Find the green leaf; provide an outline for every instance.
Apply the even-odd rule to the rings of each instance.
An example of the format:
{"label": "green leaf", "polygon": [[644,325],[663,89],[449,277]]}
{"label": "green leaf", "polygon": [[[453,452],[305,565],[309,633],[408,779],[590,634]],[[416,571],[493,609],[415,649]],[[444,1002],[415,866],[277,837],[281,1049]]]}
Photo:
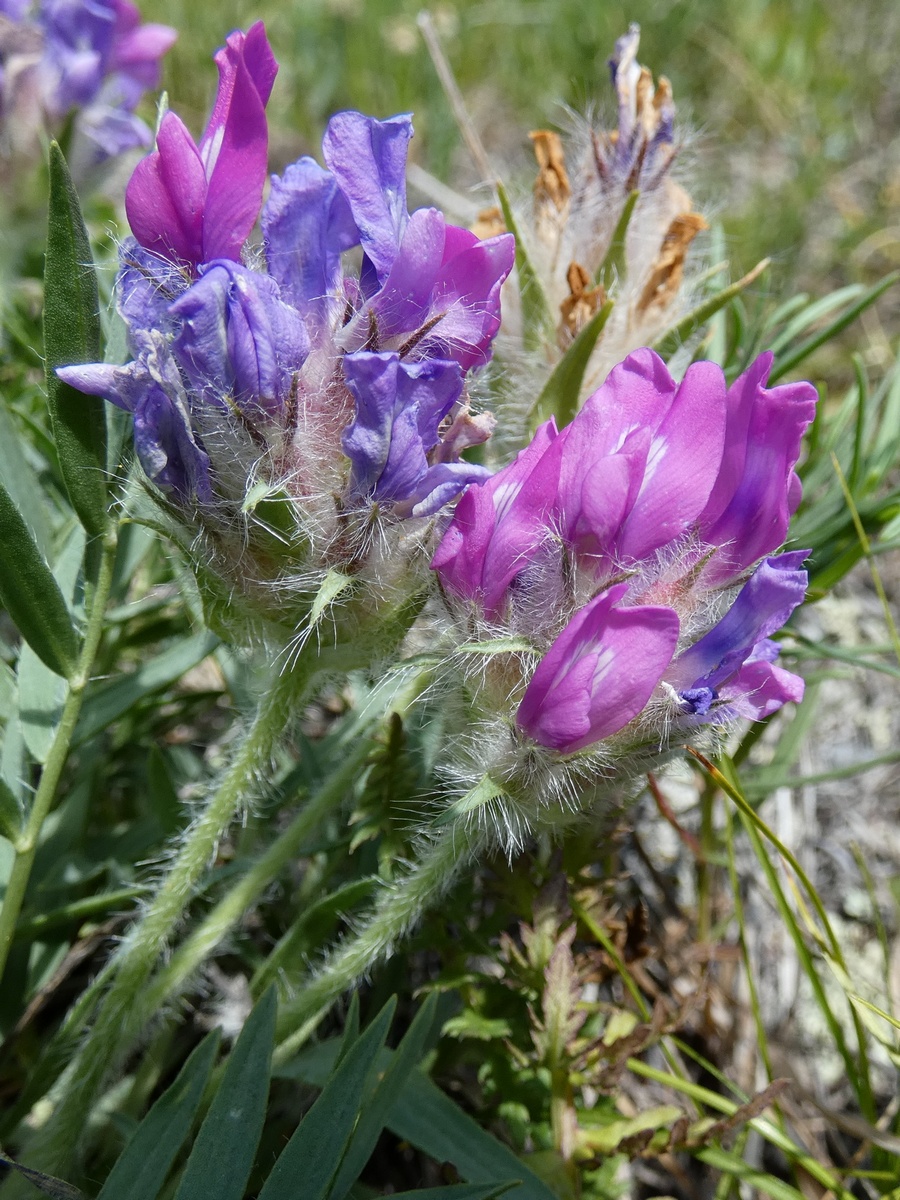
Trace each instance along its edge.
{"label": "green leaf", "polygon": [[550,312],[549,303],[538,275],[527,253],[524,240],[515,220],[504,184],[497,182],[497,193],[506,229],[515,236],[515,261],[518,278],[521,302],[523,327],[523,340],[526,348],[533,349],[540,347],[553,330],[554,324]]}
{"label": "green leaf", "polygon": [[74,743],[80,743],[94,736],[123,715],[142,699],[174,683],[186,672],[203,660],[219,644],[216,636],[208,632],[202,632],[188,638],[139,667],[133,672],[100,687],[87,697],[75,732]]}
{"label": "green leaf", "polygon": [[606,1155],[613,1154],[623,1140],[647,1131],[656,1131],[669,1126],[683,1115],[683,1109],[673,1105],[662,1105],[642,1111],[636,1117],[613,1121],[606,1125],[593,1127],[583,1132],[585,1144],[598,1155]]}
{"label": "green leaf", "polygon": [[393,1132],[439,1162],[450,1161],[468,1183],[488,1183],[502,1179],[518,1179],[522,1181],[510,1194],[513,1200],[555,1200],[553,1193],[513,1152],[482,1129],[477,1122],[466,1114],[429,1079],[419,1073],[413,1073],[400,1099],[393,1108],[387,1123]]}
{"label": "green leaf", "polygon": [[100,1193],[98,1200],[157,1200],[170,1168],[188,1133],[202,1100],[204,1090],[219,1046],[220,1035],[217,1029],[205,1038],[190,1056],[175,1081],[155,1104],[140,1124],[113,1168]]}
{"label": "green leaf", "polygon": [[270,988],[254,1008],[232,1051],[219,1089],[198,1134],[174,1200],[242,1200],[264,1124],[269,1086],[277,1004],[274,988]]}
{"label": "green leaf", "polygon": [[31,1182],[40,1191],[56,1200],[84,1200],[82,1192],[66,1182],[27,1167],[16,1162],[0,1152],[0,1163],[16,1171]]}
{"label": "green leaf", "polygon": [[23,817],[23,810],[18,799],[2,777],[0,777],[0,835],[6,838],[14,844],[22,831]]}
{"label": "green leaf", "polygon": [[365,1167],[380,1136],[392,1107],[399,1097],[410,1075],[422,1059],[434,1020],[438,993],[432,992],[421,1007],[375,1088],[373,1094],[367,1099],[347,1152],[343,1160],[335,1183],[329,1195],[329,1200],[342,1200]]}
{"label": "green leaf", "polygon": [[53,575],[40,553],[34,539],[4,486],[0,482],[0,544],[3,548],[3,568],[0,572],[0,599],[25,640],[48,667],[65,679],[74,674],[77,658],[77,641],[66,603]]}
{"label": "green leaf", "polygon": [[767,258],[758,263],[749,273],[734,283],[716,292],[692,310],[674,326],[667,330],[657,339],[652,348],[664,359],[668,359],[678,350],[721,309],[754,282],[769,266],[771,260]]}
{"label": "green leaf", "polygon": [[553,371],[541,391],[529,415],[529,425],[532,430],[552,416],[556,416],[558,426],[562,427],[571,421],[578,410],[578,402],[582,383],[592,352],[613,308],[614,302],[608,299],[581,330]]}
{"label": "green leaf", "polygon": [[468,814],[500,797],[505,794],[505,789],[494,781],[490,776],[486,775],[471,789],[463,796],[455,800],[441,813],[436,817],[432,823],[434,827],[440,827]]}
{"label": "green leaf", "polygon": [[5,405],[0,402],[0,477],[30,529],[41,552],[49,559],[52,554],[52,531],[48,514],[47,497],[28,458],[25,441],[19,435]]}
{"label": "green leaf", "polygon": [[108,502],[105,405],[102,399],[85,395],[61,381],[54,372],[57,366],[95,362],[101,359],[98,291],[90,244],[68,168],[59,146],[53,141],[50,148],[50,198],[44,288],[44,341],[48,402],[52,426],[64,482],[76,513],[89,534],[102,535],[108,524],[107,506]]}
{"label": "green leaf", "polygon": [[828,342],[850,324],[879,298],[886,291],[900,280],[900,271],[894,271],[863,294],[856,302],[852,304],[838,317],[825,326],[822,330],[776,360],[768,380],[769,386],[791,370],[816,349]]}
{"label": "green leaf", "polygon": [[366,1093],[368,1081],[384,1044],[396,1004],[392,997],[369,1027],[363,1032],[328,1081],[319,1097],[292,1137],[258,1196],[259,1200],[323,1200],[329,1193],[330,1186],[348,1145]]}
{"label": "green leaf", "polygon": [[626,237],[633,213],[640,196],[640,190],[634,189],[629,194],[612,236],[609,247],[596,273],[595,281],[609,290],[617,278],[621,278],[624,270]]}
{"label": "green leaf", "polygon": [[45,764],[51,748],[66,698],[67,688],[65,681],[39,658],[27,644],[21,649],[18,666],[18,706],[22,732],[27,749],[37,763]]}
{"label": "green leaf", "polygon": [[[414,1071],[409,1077],[387,1120],[387,1127],[401,1138],[410,1142],[439,1162],[451,1161],[467,1182],[499,1186],[496,1181],[517,1179],[521,1181],[512,1194],[515,1200],[555,1200],[553,1193],[512,1151],[483,1130],[474,1119],[468,1116],[428,1078],[419,1071]],[[340,1042],[334,1039],[311,1047],[296,1059],[276,1069],[275,1074],[282,1078],[299,1079],[321,1086],[331,1073]],[[391,1051],[383,1051],[377,1065],[383,1070],[390,1061]],[[276,1200],[261,1195],[258,1200]]]}

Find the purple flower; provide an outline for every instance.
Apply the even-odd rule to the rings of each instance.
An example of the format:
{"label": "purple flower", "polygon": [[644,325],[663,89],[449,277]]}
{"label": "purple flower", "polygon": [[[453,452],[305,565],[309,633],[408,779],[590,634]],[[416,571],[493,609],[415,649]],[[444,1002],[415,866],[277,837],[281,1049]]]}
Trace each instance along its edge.
{"label": "purple flower", "polygon": [[[510,236],[482,242],[429,209],[407,214],[405,180],[406,154],[413,127],[407,115],[380,121],[349,111],[331,120],[323,143],[328,169],[304,157],[275,179],[262,218],[266,267],[250,270],[237,259],[259,211],[266,156],[265,104],[277,69],[261,23],[245,34],[233,34],[217,57],[220,73],[219,95],[199,148],[171,112],[161,123],[156,151],[138,164],[125,197],[135,237],[123,242],[117,299],[137,358],[128,368],[68,368],[66,378],[137,413],[159,386],[185,420],[199,447],[213,455],[204,474],[182,446],[183,473],[156,471],[152,478],[181,497],[195,493],[195,479],[240,486],[232,463],[218,462],[219,447],[234,447],[234,436],[216,436],[236,410],[262,461],[296,497],[333,505],[340,522],[374,504],[400,518],[430,516],[488,471],[459,457],[491,434],[491,421],[469,415],[465,372],[486,362],[499,321],[499,290],[514,260]],[[176,449],[167,424],[162,438],[146,432],[137,450],[144,463],[162,446],[174,463]],[[164,343],[181,391],[151,367]],[[344,253],[362,248],[360,275],[345,273]],[[332,532],[346,546],[346,529]]]}
{"label": "purple flower", "polygon": [[[721,621],[710,629],[708,613],[721,611],[721,590],[783,540],[799,489],[793,469],[802,433],[813,416],[815,393],[806,383],[766,391],[762,386],[772,359],[765,355],[727,391],[721,370],[712,363],[694,363],[677,386],[656,354],[641,349],[618,366],[564,431],[549,420],[514,462],[462,497],[432,562],[447,592],[491,624],[528,637],[543,656],[525,690],[517,721],[537,742],[564,753],[581,749],[623,727],[640,712],[659,683],[677,690],[687,722],[764,715],[803,693],[800,680],[772,665],[778,650],[769,639],[803,597],[806,579],[796,552],[762,563]],[[679,637],[692,637],[669,667]]]}
{"label": "purple flower", "polygon": [[16,140],[23,145],[23,127],[33,125],[35,102],[53,132],[57,132],[64,119],[75,109],[74,138],[68,155],[74,170],[87,168],[123,151],[152,141],[150,130],[133,112],[145,91],[158,85],[161,59],[175,41],[177,32],[166,25],[141,24],[139,11],[128,0],[42,0],[30,14],[30,3],[6,3],[2,11],[15,26],[4,33],[4,106],[6,119],[17,124]]}
{"label": "purple flower", "polygon": [[722,620],[676,659],[665,679],[679,691],[688,711],[705,720],[742,716],[760,720],[789,700],[800,701],[805,687],[801,678],[773,665],[779,649],[769,636],[783,626],[805,597],[808,574],[799,567],[810,551],[794,551],[762,560]]}
{"label": "purple flower", "polygon": [[794,468],[799,458],[803,434],[815,416],[816,392],[812,385],[803,381],[766,389],[765,385],[774,356],[766,352],[728,389],[725,449],[716,484],[698,521],[703,540],[719,548],[706,571],[710,584],[735,579],[750,565],[779,547],[786,537],[789,521],[801,498],[801,485]]}
{"label": "purple flower", "polygon": [[267,275],[255,272],[224,258],[201,266],[199,279],[170,305],[168,311],[176,329],[172,350],[191,388],[206,404],[225,406],[230,398],[247,411],[260,410],[272,417],[282,412],[292,387],[295,372],[300,369],[309,351],[309,338],[300,314],[281,300],[277,283]]}
{"label": "purple flower", "polygon": [[464,379],[456,362],[432,359],[424,362],[406,363],[395,353],[360,352],[343,357],[343,374],[356,404],[356,417],[342,435],[342,448],[352,464],[349,493],[353,498],[395,503],[397,515],[431,515],[469,483],[481,481],[490,475],[486,468],[463,462],[429,464],[428,453],[439,444],[439,425],[460,398]]}
{"label": "purple flower", "polygon": [[725,383],[720,369],[711,363],[695,363],[677,386],[660,358],[650,350],[640,350],[617,366],[568,427],[559,434],[552,420],[539,430],[530,446],[486,485],[465,495],[433,563],[447,586],[464,596],[478,598],[491,619],[501,616],[510,583],[554,536],[598,575],[611,575],[683,536],[693,527],[707,503],[721,463],[725,430]]}
{"label": "purple flower", "polygon": [[[481,241],[475,235],[446,223],[442,214],[433,208],[406,213],[405,159],[413,128],[407,115],[381,121],[348,111],[331,118],[322,144],[328,171],[305,158],[276,179],[261,218],[270,270],[296,306],[334,324],[342,316],[345,323],[336,336],[341,351],[396,351],[413,360],[452,359],[465,371],[485,365],[500,321],[499,291],[514,262],[514,241],[509,234]],[[359,282],[341,277],[341,253],[359,244],[364,254]]]}
{"label": "purple flower", "polygon": [[164,257],[193,267],[220,257],[240,261],[240,252],[258,217],[266,175],[268,138],[265,108],[278,70],[261,21],[245,33],[232,33],[216,56],[220,79],[217,97],[199,148],[178,116],[170,111],[160,123],[156,150],[139,163],[126,189],[126,211],[135,237],[142,246]]}
{"label": "purple flower", "polygon": [[528,685],[516,716],[516,722],[533,740],[563,754],[574,753],[617,732],[642,711],[672,658],[679,636],[679,618],[670,608],[642,606],[620,607],[617,603],[629,589],[622,583],[603,592],[577,612],[544,655]]}
{"label": "purple flower", "polygon": [[205,503],[212,499],[209,458],[193,432],[189,403],[180,374],[164,339],[157,335],[147,335],[141,357],[127,365],[95,364],[57,368],[57,373],[63,381],[87,394],[98,396],[133,414],[135,450],[147,477],[163,491],[173,494],[183,504],[195,499]]}

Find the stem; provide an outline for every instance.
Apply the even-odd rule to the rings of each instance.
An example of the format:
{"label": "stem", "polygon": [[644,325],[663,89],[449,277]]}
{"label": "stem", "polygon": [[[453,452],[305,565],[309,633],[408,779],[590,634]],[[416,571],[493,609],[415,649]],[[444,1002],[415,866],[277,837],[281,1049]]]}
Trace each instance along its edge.
{"label": "stem", "polygon": [[170,998],[176,994],[185,980],[198,968],[256,899],[297,855],[304,842],[319,826],[323,818],[341,801],[354,780],[371,749],[371,740],[364,736],[342,766],[309,801],[266,852],[210,912],[203,922],[175,952],[170,960],[160,971],[146,995],[140,998],[141,1024],[148,1022]]}
{"label": "stem", "polygon": [[281,1008],[277,1026],[277,1042],[273,1063],[278,1065],[288,1061],[309,1036],[321,1018],[341,995],[356,984],[391,953],[395,945],[433,904],[445,893],[461,870],[473,859],[483,841],[483,835],[469,833],[455,824],[443,830],[405,877],[382,892],[368,921],[358,933],[335,949],[325,964],[309,981],[296,997]]}
{"label": "stem", "polygon": [[116,530],[111,530],[103,539],[97,570],[96,582],[91,590],[88,616],[83,643],[74,676],[69,682],[65,703],[41,777],[27,822],[15,845],[15,858],[0,911],[0,980],[3,975],[26,893],[42,829],[53,804],[61,775],[67,760],[73,736],[102,635],[106,605],[111,587],[117,543]]}
{"label": "stem", "polygon": [[185,834],[179,850],[160,888],[144,915],[136,921],[112,962],[114,974],[93,1025],[67,1070],[63,1095],[55,1112],[35,1140],[32,1159],[39,1155],[47,1171],[65,1170],[82,1133],[84,1121],[107,1077],[143,1030],[144,1009],[139,996],[195,893],[196,886],[214,855],[216,846],[240,807],[256,789],[290,718],[290,714],[310,690],[324,663],[312,641],[290,671],[276,674],[262,700],[256,718],[209,803]]}

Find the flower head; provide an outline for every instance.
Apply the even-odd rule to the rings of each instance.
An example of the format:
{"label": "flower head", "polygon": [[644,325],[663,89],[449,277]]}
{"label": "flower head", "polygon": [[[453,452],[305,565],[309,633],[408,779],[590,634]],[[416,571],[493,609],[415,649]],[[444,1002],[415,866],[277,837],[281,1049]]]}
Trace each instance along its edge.
{"label": "flower head", "polygon": [[[407,212],[405,174],[412,122],[404,115],[381,121],[351,111],[330,120],[322,146],[326,167],[304,157],[275,178],[261,216],[263,249],[248,252],[246,244],[260,212],[267,142],[265,108],[276,70],[261,24],[232,35],[219,55],[220,91],[199,147],[172,112],[161,123],[157,149],[138,165],[127,191],[127,209],[135,235],[122,244],[117,303],[129,329],[134,359],[123,367],[99,364],[61,368],[62,378],[135,414],[135,449],[148,477],[188,521],[214,533],[217,552],[233,543],[225,571],[245,585],[255,574],[272,582],[301,569],[309,580],[328,567],[364,572],[368,555],[384,556],[373,529],[431,515],[489,472],[459,455],[490,435],[490,420],[468,415],[468,373],[486,363],[499,322],[499,289],[513,263],[513,238],[505,235],[482,242],[432,209]],[[276,496],[277,530],[257,528],[263,517],[255,496]],[[354,272],[347,251],[356,251],[362,265]]]}
{"label": "flower head", "polygon": [[655,721],[663,721],[655,740],[666,745],[702,723],[763,716],[802,694],[802,681],[774,665],[778,646],[770,639],[802,600],[806,582],[802,551],[766,558],[782,543],[800,492],[795,469],[802,433],[814,415],[815,391],[806,383],[764,388],[772,356],[764,355],[729,388],[715,364],[695,363],[678,385],[652,350],[639,350],[618,366],[565,430],[548,421],[514,462],[462,497],[432,563],[450,600],[472,628],[527,638],[537,656],[512,686],[516,724],[533,742],[564,755],[597,747],[631,727],[634,740],[647,740]]}

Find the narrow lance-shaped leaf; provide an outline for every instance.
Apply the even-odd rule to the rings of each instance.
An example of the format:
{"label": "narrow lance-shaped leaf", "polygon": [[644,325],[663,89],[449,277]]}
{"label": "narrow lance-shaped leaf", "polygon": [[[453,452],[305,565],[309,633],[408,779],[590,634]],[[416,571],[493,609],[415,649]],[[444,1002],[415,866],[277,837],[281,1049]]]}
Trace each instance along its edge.
{"label": "narrow lance-shaped leaf", "polygon": [[67,606],[53,575],[43,558],[25,522],[2,483],[0,483],[0,540],[4,553],[3,569],[0,573],[0,599],[25,640],[48,667],[63,677],[69,678],[75,669],[78,647]]}
{"label": "narrow lance-shaped leaf", "polygon": [[329,1193],[331,1182],[342,1159],[357,1121],[369,1078],[384,1043],[396,1004],[393,998],[354,1044],[328,1081],[319,1097],[294,1134],[259,1194],[258,1200],[296,1200],[301,1194],[304,1200],[324,1200]]}
{"label": "narrow lance-shaped leaf", "polygon": [[217,1029],[201,1042],[188,1059],[175,1081],[153,1106],[135,1132],[107,1179],[97,1200],[156,1200],[172,1164],[189,1131],[202,1100],[204,1090],[218,1049],[220,1035]]}
{"label": "narrow lance-shaped leaf", "polygon": [[0,834],[15,844],[22,830],[23,818],[23,811],[18,799],[3,778],[0,776]]}
{"label": "narrow lance-shaped leaf", "polygon": [[668,359],[713,316],[727,304],[738,296],[768,268],[771,259],[764,259],[738,281],[718,291],[694,308],[675,325],[663,333],[654,343],[652,348],[664,359]]}
{"label": "narrow lance-shaped leaf", "polygon": [[545,337],[552,332],[553,323],[551,318],[548,300],[540,279],[528,255],[525,244],[517,225],[505,187],[498,181],[496,189],[506,229],[515,236],[515,261],[521,296],[523,327],[523,338],[526,348],[534,349],[540,347]]}
{"label": "narrow lance-shaped leaf", "polygon": [[50,196],[44,284],[44,338],[48,402],[53,432],[66,488],[78,516],[90,536],[103,533],[108,524],[107,503],[106,416],[102,399],[85,395],[63,382],[54,373],[57,366],[98,361],[101,357],[98,291],[90,245],[78,201],[63,154],[55,142],[50,147]]}
{"label": "narrow lance-shaped leaf", "polygon": [[552,416],[556,417],[559,428],[569,423],[577,413],[580,390],[592,352],[613,308],[613,300],[607,300],[580,331],[575,339],[555,368],[542,389],[531,411],[529,423],[532,431]]}
{"label": "narrow lance-shaped leaf", "polygon": [[230,1055],[223,1079],[196,1139],[174,1200],[242,1200],[264,1123],[269,1084],[277,1005],[274,987],[270,987],[248,1019]]}
{"label": "narrow lance-shaped leaf", "polygon": [[84,1200],[83,1193],[73,1186],[63,1181],[18,1163],[0,1153],[0,1164],[14,1170],[27,1179],[41,1192],[55,1200]]}

